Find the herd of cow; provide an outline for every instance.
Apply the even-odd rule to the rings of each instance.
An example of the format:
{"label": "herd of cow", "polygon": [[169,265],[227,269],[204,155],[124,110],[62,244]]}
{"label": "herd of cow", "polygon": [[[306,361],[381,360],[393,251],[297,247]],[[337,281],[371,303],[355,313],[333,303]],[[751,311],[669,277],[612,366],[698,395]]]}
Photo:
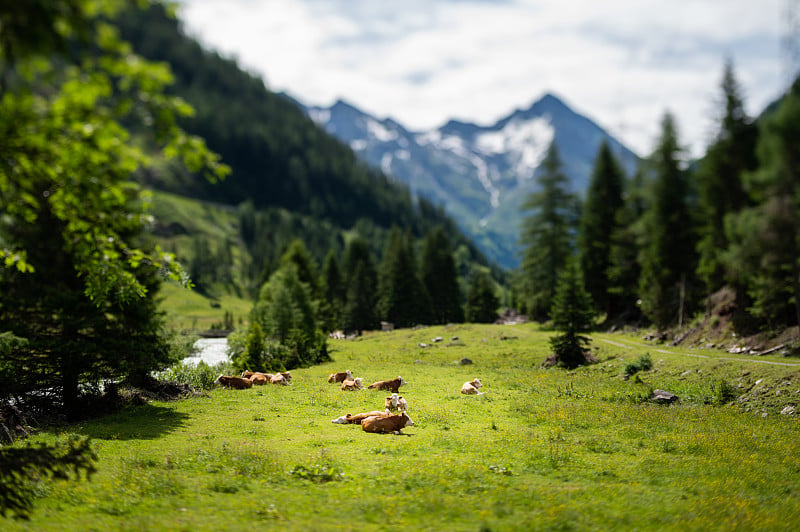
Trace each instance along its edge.
{"label": "herd of cow", "polygon": [[[398,394],[400,386],[407,382],[399,376],[393,379],[378,381],[368,386],[369,389],[386,390],[391,392],[391,396],[385,398],[383,411],[377,410],[353,415],[349,413],[331,421],[338,424],[359,424],[364,431],[374,433],[385,433],[402,434],[402,428],[415,425],[407,413],[407,401]],[[236,389],[245,389],[256,385],[273,384],[290,385],[292,378],[290,372],[283,372],[272,374],[258,372],[244,371],[240,377],[220,375],[216,381],[224,386]],[[351,391],[363,389],[362,378],[353,378],[351,370],[333,373],[328,378],[328,383],[341,383],[341,389],[345,391]],[[479,389],[483,384],[476,378],[471,381],[464,383],[461,389],[461,393],[467,395],[482,395]]]}

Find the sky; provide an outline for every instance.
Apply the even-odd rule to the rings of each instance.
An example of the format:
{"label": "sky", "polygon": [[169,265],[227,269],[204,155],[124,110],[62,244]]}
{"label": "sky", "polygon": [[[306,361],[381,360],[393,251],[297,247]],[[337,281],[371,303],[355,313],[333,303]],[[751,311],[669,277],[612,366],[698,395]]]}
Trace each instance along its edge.
{"label": "sky", "polygon": [[413,131],[431,130],[453,119],[489,126],[517,109],[526,108],[546,93],[555,94],[574,110],[588,117],[643,157],[654,151],[665,112],[670,112],[676,120],[680,142],[689,157],[701,155],[713,136],[722,109],[720,84],[725,60],[732,60],[747,112],[753,117],[784,91],[795,67],[786,39],[791,34],[787,6],[799,2],[788,0],[180,0],[179,16],[187,33],[224,56],[235,58],[244,69],[263,78],[268,89],[286,92],[306,104],[328,106],[340,98],[379,118],[392,118]]}

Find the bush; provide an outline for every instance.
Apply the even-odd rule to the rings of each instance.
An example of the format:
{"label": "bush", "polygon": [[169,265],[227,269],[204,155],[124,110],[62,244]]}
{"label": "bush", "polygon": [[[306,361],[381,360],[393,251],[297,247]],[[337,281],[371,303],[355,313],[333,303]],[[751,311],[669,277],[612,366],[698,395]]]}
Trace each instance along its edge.
{"label": "bush", "polygon": [[211,367],[203,361],[199,361],[196,366],[190,363],[180,362],[161,372],[154,374],[157,380],[175,382],[181,384],[186,384],[196,388],[207,390],[212,388],[217,377],[221,374],[231,374],[234,370],[233,365],[228,362],[222,362]]}
{"label": "bush", "polygon": [[719,379],[712,386],[712,402],[714,405],[721,406],[729,403],[737,398],[738,392],[735,387],[725,380]]}
{"label": "bush", "polygon": [[629,376],[632,376],[640,371],[649,371],[652,367],[652,361],[648,352],[644,354],[635,361],[626,364],[624,368],[624,373]]}

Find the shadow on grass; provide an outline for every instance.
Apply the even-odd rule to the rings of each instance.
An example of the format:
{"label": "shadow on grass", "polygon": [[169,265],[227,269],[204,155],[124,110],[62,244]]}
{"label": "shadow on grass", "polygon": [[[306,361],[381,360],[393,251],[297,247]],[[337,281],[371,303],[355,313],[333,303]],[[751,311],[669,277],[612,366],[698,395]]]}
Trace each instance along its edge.
{"label": "shadow on grass", "polygon": [[117,413],[88,421],[81,424],[75,431],[97,439],[110,440],[133,440],[140,439],[144,440],[160,438],[176,430],[185,426],[190,416],[184,413],[178,412],[167,406],[159,406],[147,404],[139,406],[130,406]]}

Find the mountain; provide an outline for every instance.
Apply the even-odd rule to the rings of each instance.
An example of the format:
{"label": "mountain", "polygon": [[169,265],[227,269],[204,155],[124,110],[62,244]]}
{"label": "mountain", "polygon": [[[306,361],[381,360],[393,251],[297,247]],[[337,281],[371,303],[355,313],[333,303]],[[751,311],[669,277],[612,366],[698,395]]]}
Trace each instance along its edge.
{"label": "mountain", "polygon": [[507,268],[518,265],[518,233],[524,214],[520,210],[523,200],[534,190],[536,173],[551,142],[555,142],[564,165],[563,170],[570,179],[573,191],[582,194],[588,185],[595,158],[601,144],[605,139],[629,176],[636,168],[637,156],[588,118],[575,112],[555,95],[546,94],[528,108],[516,111],[489,126],[451,120],[439,128],[427,131],[412,131],[392,119],[379,119],[341,100],[329,107],[306,106],[307,114],[330,133],[346,143],[367,162],[410,186],[411,190],[444,207],[490,259]]}

